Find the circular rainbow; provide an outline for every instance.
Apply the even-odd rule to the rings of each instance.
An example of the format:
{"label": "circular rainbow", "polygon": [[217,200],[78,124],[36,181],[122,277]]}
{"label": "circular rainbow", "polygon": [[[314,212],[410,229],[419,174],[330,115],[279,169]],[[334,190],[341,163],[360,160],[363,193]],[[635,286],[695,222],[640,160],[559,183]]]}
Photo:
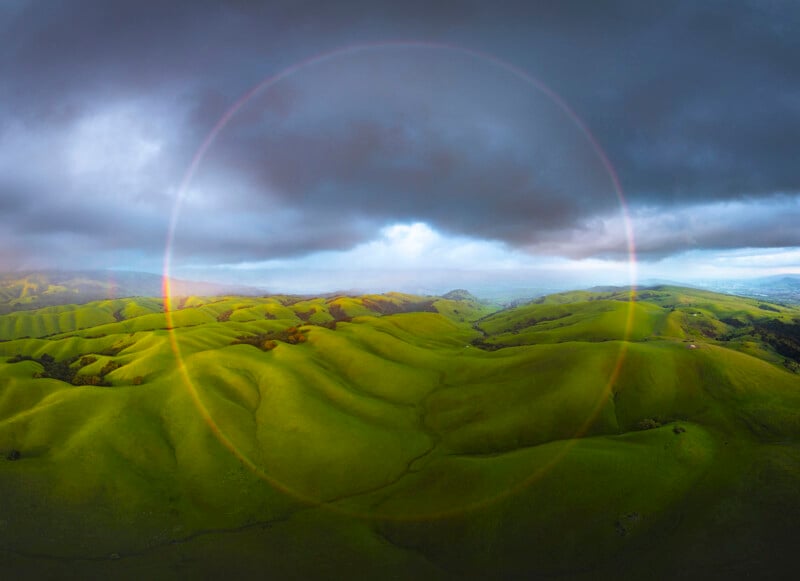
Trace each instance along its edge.
{"label": "circular rainbow", "polygon": [[[571,107],[552,89],[520,68],[492,55],[456,45],[435,42],[398,40],[351,45],[316,55],[296,63],[263,80],[242,95],[218,120],[195,153],[181,180],[170,218],[163,263],[163,298],[171,349],[176,359],[178,372],[200,414],[220,443],[261,479],[290,496],[305,503],[323,505],[356,516],[387,519],[414,520],[439,518],[481,508],[518,492],[543,476],[563,458],[593,423],[611,395],[624,365],[628,342],[633,327],[637,272],[633,227],[627,205],[617,173],[594,135]],[[255,96],[302,70],[332,60],[368,51],[386,50],[391,48],[437,50],[462,54],[490,64],[508,73],[546,96],[564,112],[585,137],[608,174],[620,205],[627,242],[629,283],[630,289],[624,335],[617,358],[605,386],[586,420],[578,429],[571,440],[545,463],[539,466],[527,477],[506,490],[491,497],[449,510],[433,513],[396,515],[376,512],[361,514],[328,504],[321,499],[311,498],[291,488],[265,472],[241,451],[219,426],[202,400],[185,364],[180,344],[174,329],[173,311],[174,307],[171,283],[172,255],[181,207],[191,182],[217,137],[237,113]]]}

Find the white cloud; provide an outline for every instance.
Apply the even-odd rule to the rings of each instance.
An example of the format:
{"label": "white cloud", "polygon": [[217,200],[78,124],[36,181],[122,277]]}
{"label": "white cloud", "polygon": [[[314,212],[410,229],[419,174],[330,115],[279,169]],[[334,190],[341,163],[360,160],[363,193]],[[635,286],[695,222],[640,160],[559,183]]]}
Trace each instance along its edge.
{"label": "white cloud", "polygon": [[[628,209],[636,251],[642,258],[650,260],[670,255],[682,257],[685,252],[704,249],[714,253],[727,249],[760,247],[785,249],[800,244],[800,194],[790,195],[777,195],[767,198],[701,203],[677,207],[655,206],[635,206]],[[593,217],[571,231],[555,231],[549,239],[528,247],[529,252],[538,254],[567,256],[579,259],[587,257],[610,256],[623,260],[628,251],[628,238],[624,214],[618,211],[602,216]]]}
{"label": "white cloud", "polygon": [[71,130],[67,151],[70,172],[76,179],[108,179],[112,176],[117,185],[136,187],[142,185],[141,174],[147,170],[149,165],[157,159],[162,150],[162,143],[153,120],[131,105],[118,105],[80,119]]}
{"label": "white cloud", "polygon": [[517,287],[540,288],[548,287],[561,288],[584,284],[625,284],[630,281],[628,262],[595,259],[573,260],[558,257],[536,256],[509,247],[499,242],[444,235],[422,222],[392,224],[382,229],[378,238],[345,251],[325,251],[294,259],[218,264],[211,271],[202,265],[180,268],[178,273],[188,278],[201,277],[228,282],[234,280],[283,292],[325,292],[340,289],[356,289],[381,291],[402,290],[413,292],[442,292],[459,286],[477,290],[489,288]]}
{"label": "white cloud", "polygon": [[447,269],[478,270],[529,268],[542,263],[539,259],[523,252],[511,249],[502,243],[462,237],[450,237],[439,233],[422,221],[409,224],[392,224],[382,229],[378,238],[345,251],[327,251],[314,253],[302,258],[218,265],[218,267],[239,270],[250,270],[291,267],[300,269],[315,268],[359,270],[366,269],[388,269],[397,268],[427,270]]}

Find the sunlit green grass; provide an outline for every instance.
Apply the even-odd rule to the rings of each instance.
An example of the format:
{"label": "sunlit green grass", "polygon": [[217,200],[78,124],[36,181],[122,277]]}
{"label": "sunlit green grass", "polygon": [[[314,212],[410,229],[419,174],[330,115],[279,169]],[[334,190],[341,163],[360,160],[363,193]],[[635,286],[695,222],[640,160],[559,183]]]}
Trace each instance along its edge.
{"label": "sunlit green grass", "polygon": [[[663,288],[630,303],[625,293],[566,293],[504,311],[478,303],[397,294],[331,298],[253,297],[189,298],[167,318],[159,300],[136,298],[43,309],[0,317],[0,453],[20,452],[17,460],[0,460],[0,557],[18,577],[31,572],[60,577],[69,565],[78,576],[184,578],[231,572],[294,578],[513,578],[540,575],[585,578],[706,578],[709,571],[777,571],[794,559],[786,547],[800,517],[800,380],[758,336],[725,337],[741,323],[770,317],[790,323],[800,312],[782,307],[766,311],[755,301],[685,289]],[[110,387],[76,386],[51,378],[35,378],[45,353],[84,375],[99,375],[110,361],[120,366],[105,375]],[[266,352],[238,339],[283,332],[291,327],[307,339],[297,345],[282,341]],[[9,364],[15,354],[34,358]],[[85,355],[96,360],[80,367]]]}

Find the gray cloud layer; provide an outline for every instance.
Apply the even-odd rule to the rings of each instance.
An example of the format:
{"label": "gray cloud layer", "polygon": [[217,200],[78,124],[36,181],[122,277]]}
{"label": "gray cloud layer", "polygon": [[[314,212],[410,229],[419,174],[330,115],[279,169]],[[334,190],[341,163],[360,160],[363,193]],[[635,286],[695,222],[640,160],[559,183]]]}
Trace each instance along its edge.
{"label": "gray cloud layer", "polygon": [[[786,226],[800,191],[796,152],[800,150],[800,6],[791,0],[739,2],[568,1],[564,2],[112,2],[84,0],[71,2],[19,1],[0,3],[0,73],[0,242],[6,248],[0,266],[157,267],[161,260],[170,210],[182,177],[201,141],[219,118],[250,86],[290,65],[340,46],[404,38],[455,44],[494,55],[538,77],[566,99],[586,122],[616,167],[635,216],[663,215],[661,220],[642,218],[641,249],[654,258],[693,248],[800,245],[800,229]],[[513,75],[479,58],[445,50],[402,47],[364,51],[309,66],[256,96],[230,122],[209,151],[183,206],[175,248],[180,260],[213,263],[295,256],[320,249],[344,249],[369,239],[389,222],[424,220],[446,232],[502,241],[528,250],[579,257],[624,255],[625,237],[609,230],[620,210],[607,175],[586,138],[557,105]],[[729,203],[725,220],[686,220],[692,206]]]}

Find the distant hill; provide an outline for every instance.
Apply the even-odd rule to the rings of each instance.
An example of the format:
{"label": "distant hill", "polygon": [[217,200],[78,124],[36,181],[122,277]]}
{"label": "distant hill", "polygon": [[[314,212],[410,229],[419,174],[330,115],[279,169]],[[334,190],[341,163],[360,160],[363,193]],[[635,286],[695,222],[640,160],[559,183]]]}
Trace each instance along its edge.
{"label": "distant hill", "polygon": [[[0,274],[0,314],[49,306],[69,304],[82,304],[99,300],[138,296],[149,297],[157,297],[162,295],[163,277],[157,274],[129,271],[37,271],[8,273]],[[259,290],[243,285],[224,285],[212,283],[172,279],[173,294],[177,296],[186,296],[190,295],[209,296],[232,294],[257,294]]]}
{"label": "distant hill", "polygon": [[452,300],[466,300],[478,302],[480,300],[468,291],[464,289],[455,289],[444,294],[441,298]]}

